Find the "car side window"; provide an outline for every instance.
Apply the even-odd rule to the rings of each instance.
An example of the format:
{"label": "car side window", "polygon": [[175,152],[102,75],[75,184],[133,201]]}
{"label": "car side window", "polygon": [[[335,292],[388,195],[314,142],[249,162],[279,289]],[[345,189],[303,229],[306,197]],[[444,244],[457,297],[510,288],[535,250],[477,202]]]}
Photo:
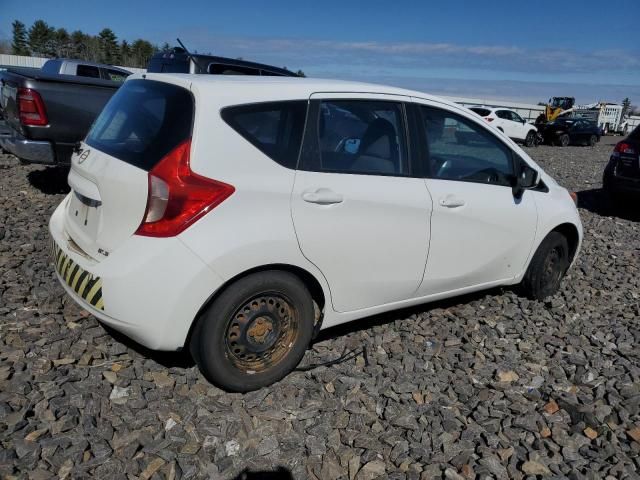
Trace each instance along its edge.
{"label": "car side window", "polygon": [[306,158],[303,168],[315,171],[356,174],[370,174],[404,176],[409,175],[404,109],[402,103],[398,102],[370,100],[326,100],[319,103],[316,141],[317,148],[311,158]]}
{"label": "car side window", "polygon": [[126,79],[128,75],[125,73],[117,70],[109,69],[105,69],[104,71],[106,79],[120,83],[124,82]]}
{"label": "car side window", "polygon": [[495,112],[498,117],[502,119],[509,120],[511,120],[511,118],[508,111],[499,110]]}
{"label": "car side window", "polygon": [[88,65],[78,64],[76,72],[77,76],[80,76],[94,78],[100,78],[100,72],[99,68],[94,66]]}
{"label": "car side window", "polygon": [[235,106],[224,108],[221,113],[222,119],[254,146],[277,163],[288,168],[296,168],[302,139],[308,101],[292,101],[272,102]]}
{"label": "car side window", "polygon": [[510,112],[511,114],[512,120],[519,123],[523,123],[523,119],[515,112]]}
{"label": "car side window", "polygon": [[485,128],[460,115],[437,108],[421,106],[422,122],[427,142],[427,175],[431,178],[447,180],[474,182],[503,186],[511,186],[514,173],[512,154],[509,148]]}

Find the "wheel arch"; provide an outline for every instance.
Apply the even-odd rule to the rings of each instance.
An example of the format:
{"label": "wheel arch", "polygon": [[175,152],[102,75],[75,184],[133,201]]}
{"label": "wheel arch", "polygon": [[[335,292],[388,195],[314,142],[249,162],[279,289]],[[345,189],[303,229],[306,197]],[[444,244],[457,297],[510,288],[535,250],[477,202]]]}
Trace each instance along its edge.
{"label": "wheel arch", "polygon": [[548,233],[557,232],[563,235],[567,240],[569,248],[569,260],[571,264],[575,258],[576,253],[579,245],[580,238],[578,228],[572,223],[567,222],[558,225]]}
{"label": "wheel arch", "polygon": [[316,319],[317,323],[314,333],[318,331],[322,322],[323,314],[325,308],[330,300],[327,296],[330,292],[325,293],[321,283],[314,275],[307,270],[299,266],[282,263],[274,263],[253,267],[242,272],[227,280],[216,290],[212,293],[198,310],[191,323],[183,348],[188,349],[196,324],[203,313],[229,286],[241,279],[252,274],[269,271],[281,271],[288,272],[299,278],[308,289],[315,304],[317,304],[319,317]]}

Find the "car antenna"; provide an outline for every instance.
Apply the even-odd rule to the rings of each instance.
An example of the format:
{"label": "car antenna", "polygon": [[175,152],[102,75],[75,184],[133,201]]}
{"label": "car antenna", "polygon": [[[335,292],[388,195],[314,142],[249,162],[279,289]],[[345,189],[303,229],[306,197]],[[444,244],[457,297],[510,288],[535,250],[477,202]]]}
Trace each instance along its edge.
{"label": "car antenna", "polygon": [[186,53],[187,55],[195,64],[201,71],[205,71],[202,67],[200,63],[196,60],[195,56],[189,52],[189,51],[181,41],[178,37],[176,40]]}

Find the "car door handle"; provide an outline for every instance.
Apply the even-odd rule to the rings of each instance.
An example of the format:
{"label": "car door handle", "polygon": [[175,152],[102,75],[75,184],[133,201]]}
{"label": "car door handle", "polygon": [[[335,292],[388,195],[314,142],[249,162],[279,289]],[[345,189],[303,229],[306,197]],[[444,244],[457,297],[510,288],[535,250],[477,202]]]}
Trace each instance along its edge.
{"label": "car door handle", "polygon": [[305,202],[318,204],[323,205],[327,205],[339,203],[343,202],[343,196],[329,189],[321,188],[314,191],[308,191],[303,193],[302,197]]}
{"label": "car door handle", "polygon": [[465,205],[465,201],[463,199],[450,195],[440,199],[439,204],[444,207],[449,208],[453,208],[460,207]]}

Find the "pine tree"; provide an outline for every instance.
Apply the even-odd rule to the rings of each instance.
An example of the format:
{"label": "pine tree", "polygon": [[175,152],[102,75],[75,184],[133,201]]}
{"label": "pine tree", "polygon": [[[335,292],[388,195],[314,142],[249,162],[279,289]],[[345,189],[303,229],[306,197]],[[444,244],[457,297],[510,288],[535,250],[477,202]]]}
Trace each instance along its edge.
{"label": "pine tree", "polygon": [[55,56],[54,42],[55,30],[42,20],[36,20],[28,31],[28,42],[30,50],[34,56]]}
{"label": "pine tree", "polygon": [[129,44],[126,40],[122,40],[120,47],[120,52],[121,64],[125,66],[127,66],[131,64],[131,48]]}
{"label": "pine tree", "polygon": [[120,51],[116,36],[112,30],[108,28],[104,28],[99,34],[98,37],[100,44],[100,50],[101,56],[100,61],[103,63],[112,64],[116,64],[120,63]]}
{"label": "pine tree", "polygon": [[135,67],[146,68],[151,57],[157,49],[149,42],[145,40],[136,39],[131,46],[132,60],[133,64],[129,66]]}
{"label": "pine tree", "polygon": [[66,29],[60,28],[55,31],[54,39],[55,47],[55,53],[57,57],[68,57],[72,56],[72,52],[73,50],[70,36]]}
{"label": "pine tree", "polygon": [[25,24],[17,20],[15,20],[12,24],[13,33],[12,52],[15,55],[29,55],[29,50],[27,44],[27,34]]}

